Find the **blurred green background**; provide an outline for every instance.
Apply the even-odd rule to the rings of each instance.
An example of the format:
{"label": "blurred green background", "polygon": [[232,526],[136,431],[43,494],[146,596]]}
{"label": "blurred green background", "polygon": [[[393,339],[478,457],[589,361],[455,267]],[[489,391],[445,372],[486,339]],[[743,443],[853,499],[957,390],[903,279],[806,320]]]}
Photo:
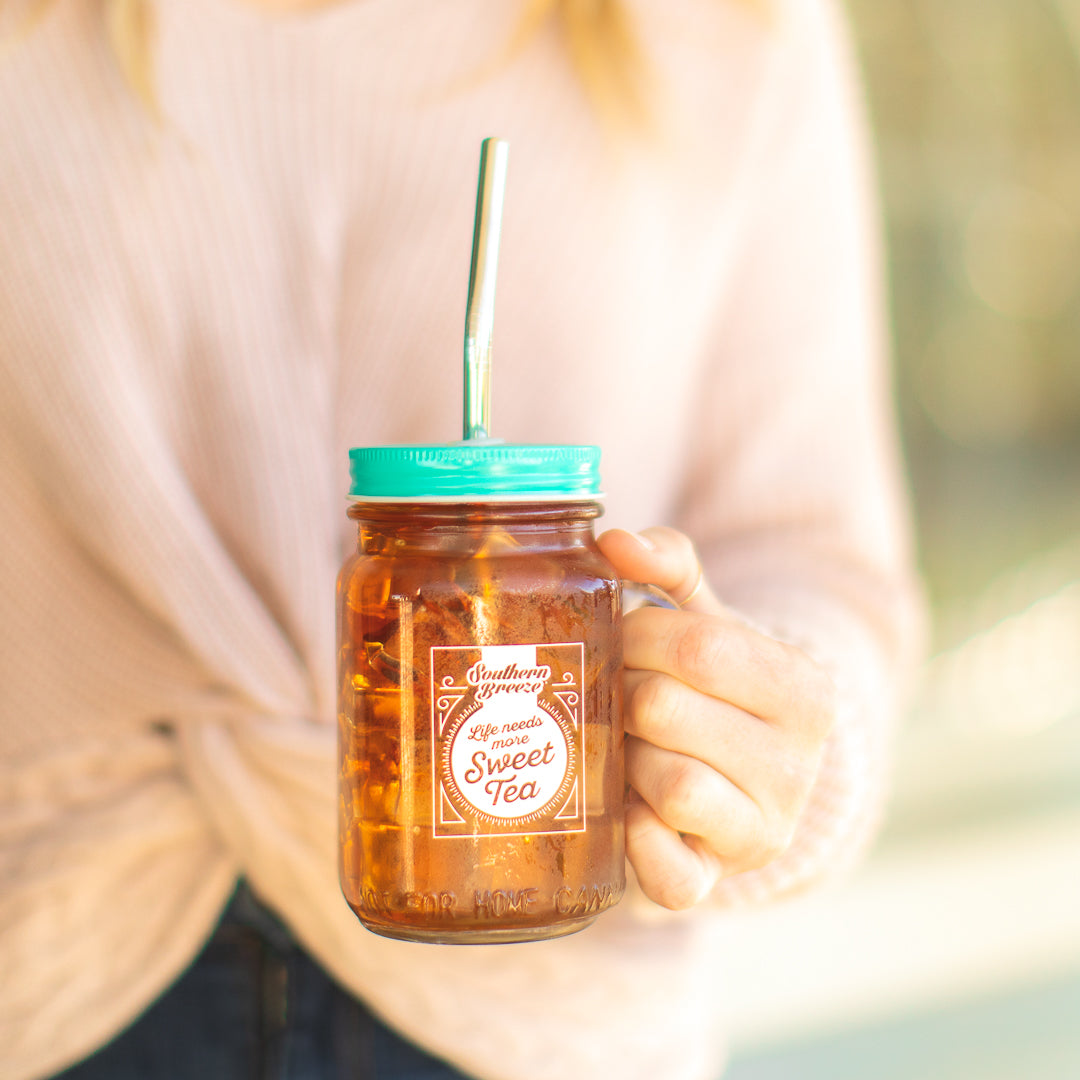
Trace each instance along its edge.
{"label": "blurred green background", "polygon": [[1076,1080],[1080,1075],[1080,0],[847,0],[874,126],[889,248],[897,389],[924,572],[933,612],[932,655],[899,740],[895,795],[883,834],[865,869],[841,892],[737,920],[732,933],[734,1059],[729,1080],[910,1080]]}
{"label": "blurred green background", "polygon": [[1080,40],[1080,4],[1067,0],[851,0],[848,5],[861,53],[875,127],[890,246],[896,350],[904,427],[919,512],[924,564],[935,601],[948,605],[971,598],[997,573],[1080,534]]}

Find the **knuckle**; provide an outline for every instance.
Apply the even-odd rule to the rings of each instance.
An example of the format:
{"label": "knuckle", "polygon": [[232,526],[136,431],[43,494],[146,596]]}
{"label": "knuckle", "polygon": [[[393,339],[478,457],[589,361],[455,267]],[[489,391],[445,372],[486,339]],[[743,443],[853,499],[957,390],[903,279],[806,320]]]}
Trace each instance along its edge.
{"label": "knuckle", "polygon": [[683,707],[676,681],[662,673],[656,672],[641,680],[632,693],[630,703],[630,713],[634,729],[645,736],[653,736],[678,724]]}
{"label": "knuckle", "polygon": [[779,819],[771,817],[759,811],[745,828],[742,843],[738,852],[734,853],[737,872],[743,872],[761,869],[784,855],[791,845],[793,830]]}
{"label": "knuckle", "polygon": [[724,651],[723,635],[718,631],[714,620],[701,616],[697,616],[687,620],[685,626],[673,641],[672,662],[677,671],[690,673],[715,671],[722,662]]}
{"label": "knuckle", "polygon": [[684,561],[697,560],[697,554],[692,540],[684,533],[668,526],[656,526],[646,531],[656,539],[674,555]]}
{"label": "knuckle", "polygon": [[680,831],[698,832],[707,819],[708,786],[703,780],[702,771],[705,767],[693,759],[682,757],[671,766],[661,794],[659,813],[666,823]]}

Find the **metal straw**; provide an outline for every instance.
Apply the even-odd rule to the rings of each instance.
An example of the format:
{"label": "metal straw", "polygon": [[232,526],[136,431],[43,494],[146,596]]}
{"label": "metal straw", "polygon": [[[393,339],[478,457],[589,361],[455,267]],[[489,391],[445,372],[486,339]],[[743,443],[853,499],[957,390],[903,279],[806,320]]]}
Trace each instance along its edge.
{"label": "metal straw", "polygon": [[488,438],[490,429],[490,383],[495,291],[500,236],[509,146],[504,139],[488,138],[482,142],[467,305],[464,352],[464,440]]}

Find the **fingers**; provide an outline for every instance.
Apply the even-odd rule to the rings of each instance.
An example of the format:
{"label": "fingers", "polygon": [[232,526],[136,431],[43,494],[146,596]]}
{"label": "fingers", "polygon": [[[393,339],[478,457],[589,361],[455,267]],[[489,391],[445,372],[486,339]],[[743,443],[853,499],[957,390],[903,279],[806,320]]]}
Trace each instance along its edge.
{"label": "fingers", "polygon": [[683,605],[681,612],[649,607],[628,615],[625,625],[624,660],[626,668],[663,671],[707,695],[723,698],[770,722],[790,721],[811,740],[820,740],[830,729],[834,712],[834,687],[823,671],[800,650],[755,631],[722,605],[705,581],[695,549],[689,539],[678,531],[657,526],[636,534],[612,529],[599,538],[600,547],[619,573],[629,579],[657,585]]}
{"label": "fingers", "polygon": [[724,775],[745,792],[756,793],[762,789],[779,788],[782,797],[790,785],[800,792],[812,782],[818,762],[819,741],[797,737],[726,701],[706,697],[671,676],[652,672],[623,672],[623,721],[626,733],[668,750],[696,758]]}
{"label": "fingers", "polygon": [[[704,696],[669,676],[653,672],[629,671],[624,673],[624,721],[626,733],[663,749],[692,758],[719,773],[758,804],[765,814],[776,817],[791,812],[803,802],[817,775],[821,744],[796,736],[764,721],[727,702]],[[700,821],[695,827],[680,824],[678,828],[705,835],[707,826]]]}
{"label": "fingers", "polygon": [[627,781],[650,811],[634,811],[642,834],[627,851],[637,872],[639,859],[646,859],[643,887],[651,898],[669,908],[693,904],[696,888],[711,889],[718,876],[752,870],[766,865],[786,852],[817,775],[826,735],[811,723],[800,727],[799,715],[770,724],[724,698],[709,696],[664,671],[630,670],[624,671],[624,708]]}
{"label": "fingers", "polygon": [[709,611],[722,611],[723,607],[712,592],[704,578],[700,562],[692,543],[685,535],[673,529],[654,527],[635,534],[619,529],[606,531],[598,540],[601,549],[620,575],[626,579],[656,585],[688,610]]}
{"label": "fingers", "polygon": [[697,904],[722,876],[763,866],[787,850],[812,788],[835,713],[835,689],[825,672],[800,650],[754,630],[721,604],[702,577],[700,563],[689,539],[674,530],[654,528],[637,535],[614,529],[600,537],[600,547],[622,577],[661,587],[683,606],[680,611],[646,607],[624,618],[626,767],[633,798],[627,809],[627,851],[644,891],[656,902],[675,909]]}
{"label": "fingers", "polygon": [[701,842],[696,854],[710,853],[728,874],[761,867],[783,852],[790,842],[786,815],[768,814],[748,795],[723,775],[696,759],[655,746],[635,737],[626,741],[627,779],[658,819],[682,838],[697,837]]}
{"label": "fingers", "polygon": [[759,633],[733,617],[647,607],[625,619],[624,658],[625,668],[665,673],[706,696],[722,699],[764,720],[796,731],[812,742],[820,742],[831,728],[835,711],[835,689],[824,671],[799,649]]}
{"label": "fingers", "polygon": [[627,854],[643,892],[654,902],[672,910],[683,910],[694,906],[702,901],[722,875],[722,866],[717,858],[682,836],[660,819],[647,803],[635,800],[626,809],[626,842]]}

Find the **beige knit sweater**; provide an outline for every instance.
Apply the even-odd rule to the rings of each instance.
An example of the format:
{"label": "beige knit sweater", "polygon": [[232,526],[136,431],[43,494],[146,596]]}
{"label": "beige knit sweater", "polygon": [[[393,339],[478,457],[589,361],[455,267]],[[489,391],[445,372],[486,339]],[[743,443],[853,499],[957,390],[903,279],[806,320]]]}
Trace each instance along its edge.
{"label": "beige knit sweater", "polygon": [[[882,353],[876,255],[856,97],[833,10],[822,0],[789,0],[769,25],[726,0],[641,0],[636,6],[664,94],[666,143],[660,155],[605,144],[556,35],[543,32],[509,64],[470,78],[501,52],[521,9],[509,0],[349,0],[314,13],[275,18],[229,0],[157,0],[159,127],[126,86],[104,37],[98,4],[60,0],[46,21],[0,60],[0,1069],[11,1080],[43,1076],[87,1054],[131,1021],[194,957],[241,873],[330,971],[405,1034],[485,1080],[572,1080],[587,1077],[702,1080],[723,1060],[715,991],[725,972],[709,931],[726,906],[796,889],[849,862],[870,831],[880,802],[888,724],[912,609]],[[552,943],[458,949],[397,943],[364,932],[341,898],[335,876],[333,581],[353,537],[343,509],[349,445],[456,439],[460,413],[460,354],[478,145],[490,133],[512,144],[498,307],[494,427],[507,440],[600,443],[611,525],[675,524],[696,538],[719,595],[757,622],[809,649],[834,671],[845,705],[794,848],[770,868],[723,883],[709,909],[673,917],[632,896],[585,933]]]}

